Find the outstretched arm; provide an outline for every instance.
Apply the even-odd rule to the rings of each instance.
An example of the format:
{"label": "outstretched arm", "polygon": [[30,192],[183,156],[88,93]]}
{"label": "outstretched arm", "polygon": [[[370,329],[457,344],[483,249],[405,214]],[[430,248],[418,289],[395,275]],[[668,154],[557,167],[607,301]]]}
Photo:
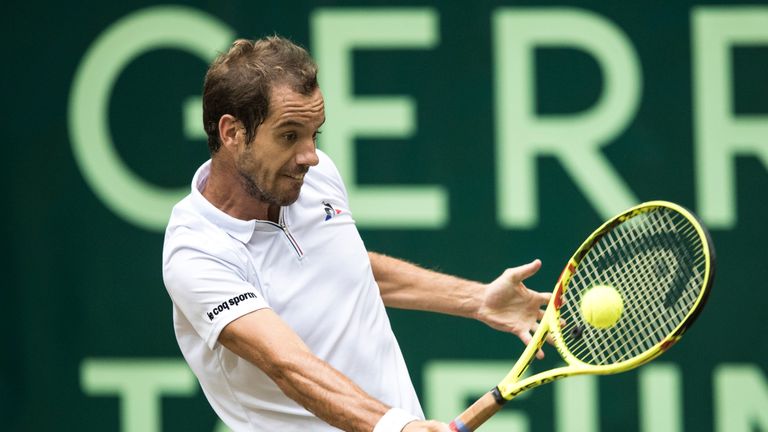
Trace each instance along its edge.
{"label": "outstretched arm", "polygon": [[[232,352],[254,364],[267,374],[286,395],[329,424],[346,431],[372,431],[377,424],[381,431],[393,432],[392,428],[383,428],[379,421],[391,408],[366,393],[358,386],[327,363],[315,356],[297,335],[270,309],[260,309],[234,320],[223,329],[219,337],[219,342]],[[447,425],[438,422],[417,420],[406,424],[401,432],[448,432]],[[403,423],[395,418],[396,430],[400,432]]]}
{"label": "outstretched arm", "polygon": [[[389,307],[429,311],[476,319],[498,330],[504,331],[517,335],[526,345],[531,339],[531,332],[535,331],[543,314],[541,307],[548,303],[551,294],[538,292],[528,289],[523,282],[538,271],[542,264],[539,260],[517,267],[505,270],[497,279],[488,284],[484,284],[425,269],[407,262],[370,251],[369,255],[375,278],[379,286],[385,305]],[[541,350],[537,356],[543,357]]]}

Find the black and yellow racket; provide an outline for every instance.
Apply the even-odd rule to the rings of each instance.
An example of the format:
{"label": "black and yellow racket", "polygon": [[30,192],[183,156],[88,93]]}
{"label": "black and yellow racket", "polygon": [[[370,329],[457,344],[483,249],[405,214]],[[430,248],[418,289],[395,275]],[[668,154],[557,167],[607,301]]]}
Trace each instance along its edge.
{"label": "black and yellow racket", "polygon": [[[526,390],[565,377],[584,374],[611,374],[630,370],[655,358],[677,342],[702,310],[711,287],[714,273],[714,249],[708,232],[696,217],[683,207],[665,201],[652,201],[630,208],[603,224],[574,253],[560,276],[547,309],[533,338],[507,376],[496,386],[450,423],[451,430],[458,432],[473,432],[500,409],[505,403]],[[567,365],[520,379],[548,336]]]}

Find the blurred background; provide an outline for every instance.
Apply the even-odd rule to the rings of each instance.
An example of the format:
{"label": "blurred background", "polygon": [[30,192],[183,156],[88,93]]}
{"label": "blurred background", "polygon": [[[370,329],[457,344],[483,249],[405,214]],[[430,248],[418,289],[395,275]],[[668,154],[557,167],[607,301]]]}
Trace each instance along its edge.
{"label": "blurred background", "polygon": [[[224,431],[180,355],[173,335],[170,302],[160,277],[163,230],[172,204],[186,194],[193,172],[208,156],[200,119],[200,93],[207,64],[236,38],[282,34],[307,47],[318,62],[328,117],[319,145],[336,160],[350,190],[352,210],[368,248],[469,278],[490,282],[505,268],[542,258],[544,266],[528,285],[549,292],[571,252],[604,220],[627,206],[653,199],[673,200],[695,211],[711,230],[718,256],[716,283],[707,308],[685,338],[661,358],[639,370],[616,376],[565,380],[540,388],[509,404],[483,431],[768,431],[768,338],[765,333],[768,195],[768,10],[767,2],[637,1],[311,1],[62,2],[48,1],[3,2],[2,122],[5,139],[4,272],[2,315],[8,323],[0,359],[0,429],[14,431]],[[390,309],[390,317],[427,415],[446,421],[499,381],[523,349],[519,341],[470,320]],[[538,370],[558,363],[552,348]]]}

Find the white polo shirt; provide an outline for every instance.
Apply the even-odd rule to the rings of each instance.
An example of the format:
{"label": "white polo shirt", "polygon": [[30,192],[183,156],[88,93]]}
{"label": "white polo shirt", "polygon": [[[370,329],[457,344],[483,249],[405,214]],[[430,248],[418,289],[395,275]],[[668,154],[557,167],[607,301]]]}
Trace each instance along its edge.
{"label": "white polo shirt", "polygon": [[298,201],[280,210],[280,224],[265,221],[236,219],[219,210],[201,195],[210,171],[210,160],[200,167],[194,177],[190,194],[174,207],[166,233],[163,254],[163,277],[172,301],[176,337],[184,357],[197,377],[211,405],[222,420],[235,431],[337,431],[287,397],[261,370],[229,351],[217,341],[221,330],[230,322],[247,313],[263,308],[271,308],[294,330],[316,355],[348,377],[374,398],[424,418],[402,355],[391,329],[366,250],[349,210],[347,194],[336,167],[324,153],[318,151],[320,163],[308,171]]}

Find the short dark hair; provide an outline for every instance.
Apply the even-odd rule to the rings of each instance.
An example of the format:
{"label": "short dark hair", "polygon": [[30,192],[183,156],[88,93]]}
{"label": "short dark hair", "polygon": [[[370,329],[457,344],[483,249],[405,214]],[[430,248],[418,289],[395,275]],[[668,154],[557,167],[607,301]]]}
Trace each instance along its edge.
{"label": "short dark hair", "polygon": [[236,40],[228,51],[218,56],[210,66],[206,74],[203,92],[203,120],[210,153],[214,154],[220,149],[218,122],[222,115],[230,114],[242,122],[246,131],[246,142],[251,142],[256,133],[257,128],[269,114],[270,94],[275,85],[288,84],[293,90],[308,96],[318,87],[317,78],[317,66],[305,49],[285,38],[275,35],[253,41],[244,39]]}

